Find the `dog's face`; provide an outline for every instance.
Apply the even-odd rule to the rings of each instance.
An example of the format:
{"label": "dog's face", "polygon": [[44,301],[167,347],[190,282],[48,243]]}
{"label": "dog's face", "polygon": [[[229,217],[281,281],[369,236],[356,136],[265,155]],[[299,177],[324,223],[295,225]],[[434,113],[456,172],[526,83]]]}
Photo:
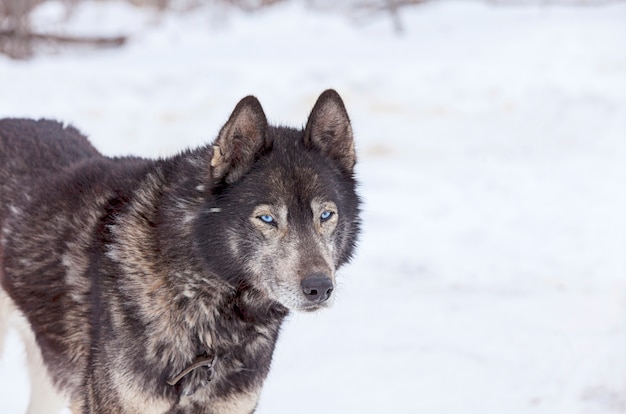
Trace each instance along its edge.
{"label": "dog's face", "polygon": [[355,155],[350,123],[342,101],[334,91],[328,91],[321,95],[310,116],[305,130],[269,127],[258,101],[250,96],[241,101],[222,130],[213,148],[213,176],[217,183],[215,194],[209,200],[199,221],[201,237],[205,237],[204,249],[209,265],[219,274],[238,283],[245,282],[270,299],[292,310],[314,311],[331,303],[336,284],[335,271],[351,257],[359,227],[358,211],[359,205],[353,174]]}
{"label": "dog's face", "polygon": [[[336,283],[335,270],[344,263],[352,250],[358,224],[357,213],[358,202],[354,193],[353,183],[342,176],[342,172],[323,156],[307,150],[297,142],[303,136],[295,131],[282,131],[275,136],[272,152],[259,160],[255,166],[231,192],[235,201],[246,205],[237,219],[240,225],[231,228],[232,233],[227,236],[231,253],[242,261],[250,280],[269,297],[290,309],[313,310],[331,303]],[[247,220],[242,220],[245,213]]]}
{"label": "dog's face", "polygon": [[231,244],[236,252],[247,251],[245,266],[250,275],[254,275],[255,285],[260,286],[269,297],[291,309],[314,310],[329,303],[335,286],[336,248],[333,236],[338,220],[338,208],[332,200],[316,199],[306,199],[299,205],[278,199],[270,204],[260,204],[255,207],[249,217],[252,226],[253,244],[232,236]]}

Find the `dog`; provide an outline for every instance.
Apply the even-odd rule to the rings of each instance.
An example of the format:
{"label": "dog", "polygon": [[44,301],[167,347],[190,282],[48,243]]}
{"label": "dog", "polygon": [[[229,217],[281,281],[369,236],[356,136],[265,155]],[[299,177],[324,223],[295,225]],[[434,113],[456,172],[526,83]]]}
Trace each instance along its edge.
{"label": "dog", "polygon": [[3,330],[9,323],[16,326],[25,343],[32,387],[28,413],[52,413],[68,405],[72,413],[185,413],[228,414],[253,413],[270,365],[280,326],[290,311],[316,311],[333,303],[337,269],[352,259],[360,227],[360,204],[354,171],[356,156],[350,119],[340,96],[332,89],[320,94],[303,129],[269,125],[259,101],[251,95],[241,100],[213,143],[164,159],[102,156],[77,129],[51,120],[4,119],[0,121],[0,316]]}

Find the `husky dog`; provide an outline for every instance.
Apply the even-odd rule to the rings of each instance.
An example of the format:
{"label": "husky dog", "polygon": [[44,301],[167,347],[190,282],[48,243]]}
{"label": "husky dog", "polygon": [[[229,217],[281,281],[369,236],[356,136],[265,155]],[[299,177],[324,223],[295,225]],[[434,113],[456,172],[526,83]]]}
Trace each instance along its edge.
{"label": "husky dog", "polygon": [[132,157],[110,158],[101,155],[78,130],[49,120],[0,119],[0,328],[14,322],[25,341],[32,388],[29,413],[53,413],[68,403],[72,413],[253,413],[267,373],[281,324],[289,311],[314,311],[331,304],[337,269],[351,258],[359,230],[359,204],[353,172],[356,158],[350,121],[339,94],[329,89],[318,98],[304,129],[269,126],[259,101],[250,95],[239,102],[213,144],[183,152],[170,158],[154,160]]}

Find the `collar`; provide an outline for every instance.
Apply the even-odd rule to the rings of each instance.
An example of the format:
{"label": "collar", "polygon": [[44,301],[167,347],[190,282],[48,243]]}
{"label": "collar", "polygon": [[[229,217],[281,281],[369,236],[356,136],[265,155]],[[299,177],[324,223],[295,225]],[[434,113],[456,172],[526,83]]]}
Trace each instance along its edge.
{"label": "collar", "polygon": [[215,373],[215,365],[217,361],[217,353],[213,353],[205,352],[203,355],[197,356],[191,364],[166,382],[171,386],[174,386],[180,382],[183,378],[194,370],[201,367],[208,367],[210,370],[209,377],[209,381],[214,377]]}

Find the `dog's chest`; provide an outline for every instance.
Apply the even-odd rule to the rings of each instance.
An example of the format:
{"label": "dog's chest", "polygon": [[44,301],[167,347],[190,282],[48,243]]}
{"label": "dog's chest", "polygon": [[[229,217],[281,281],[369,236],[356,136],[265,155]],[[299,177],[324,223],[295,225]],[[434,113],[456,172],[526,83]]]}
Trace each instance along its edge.
{"label": "dog's chest", "polygon": [[[257,395],[268,372],[279,328],[282,318],[247,319],[243,319],[236,313],[230,313],[215,319],[211,335],[196,344],[197,353],[184,364],[179,364],[172,372],[169,382],[179,396],[181,406],[213,407],[217,400],[221,404],[249,407],[251,403],[242,404],[242,401],[256,401]],[[211,412],[223,412],[227,413],[250,412],[225,409]],[[198,412],[190,408],[191,412]]]}

